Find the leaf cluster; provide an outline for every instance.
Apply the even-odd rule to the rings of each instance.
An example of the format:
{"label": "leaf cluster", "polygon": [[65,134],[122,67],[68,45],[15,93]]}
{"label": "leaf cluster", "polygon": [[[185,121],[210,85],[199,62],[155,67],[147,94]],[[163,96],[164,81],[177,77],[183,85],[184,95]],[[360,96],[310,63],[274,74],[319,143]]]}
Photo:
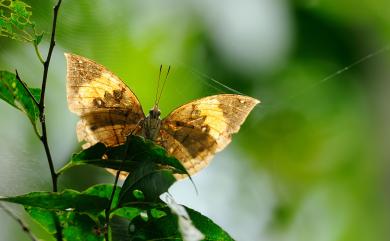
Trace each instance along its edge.
{"label": "leaf cluster", "polygon": [[37,45],[41,42],[44,33],[38,33],[35,27],[35,23],[31,19],[32,14],[30,6],[22,1],[18,0],[0,0],[0,36],[8,37],[15,40],[27,42],[32,42]]}
{"label": "leaf cluster", "polygon": [[[110,239],[120,236],[128,237],[128,240],[148,240],[152,239],[175,240],[181,239],[183,234],[178,228],[180,216],[159,198],[176,180],[173,174],[189,174],[177,159],[168,155],[163,148],[141,137],[130,135],[125,144],[111,148],[99,143],[74,155],[68,164],[61,169],[62,174],[71,168],[82,165],[93,165],[98,167],[115,169],[119,171],[128,171],[129,173],[122,187],[106,184],[95,185],[82,192],[68,189],[61,192],[34,192],[14,197],[1,197],[0,200],[20,204],[24,206],[28,214],[42,226],[49,233],[56,236],[55,222],[57,218],[62,228],[62,235],[65,240],[104,240],[105,234],[109,234]],[[230,236],[208,218],[191,209],[186,208],[194,226],[202,232],[206,240],[232,240]],[[112,222],[119,222],[126,227],[113,229],[106,223],[107,217]],[[110,212],[105,212],[108,206]]]}

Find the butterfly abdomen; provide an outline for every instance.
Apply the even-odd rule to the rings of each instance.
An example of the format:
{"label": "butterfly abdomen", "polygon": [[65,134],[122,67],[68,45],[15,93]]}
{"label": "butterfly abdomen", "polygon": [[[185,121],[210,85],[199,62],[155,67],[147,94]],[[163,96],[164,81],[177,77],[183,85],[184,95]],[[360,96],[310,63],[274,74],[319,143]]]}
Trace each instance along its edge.
{"label": "butterfly abdomen", "polygon": [[160,131],[161,125],[161,119],[159,118],[153,118],[150,116],[148,116],[143,120],[142,125],[142,136],[147,139],[155,141]]}

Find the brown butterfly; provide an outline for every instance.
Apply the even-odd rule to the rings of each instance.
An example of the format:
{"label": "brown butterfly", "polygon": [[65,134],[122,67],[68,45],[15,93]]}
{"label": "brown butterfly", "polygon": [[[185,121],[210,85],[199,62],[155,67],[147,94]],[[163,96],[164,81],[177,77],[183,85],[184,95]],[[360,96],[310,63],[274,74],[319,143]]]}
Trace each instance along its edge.
{"label": "brown butterfly", "polygon": [[115,146],[124,143],[127,136],[135,130],[137,134],[154,141],[164,147],[168,153],[180,160],[189,173],[193,174],[206,167],[214,155],[223,149],[230,143],[232,134],[238,132],[241,125],[245,120],[250,112],[260,101],[251,97],[234,94],[223,94],[210,96],[195,100],[183,105],[171,112],[168,116],[161,120],[157,104],[149,111],[149,115],[145,116],[139,101],[135,95],[122,80],[104,67],[87,58],[72,54],[66,52],[67,66],[67,96],[69,109],[81,117],[77,125],[77,134],[79,141],[84,141],[83,149],[100,142],[108,146]]}

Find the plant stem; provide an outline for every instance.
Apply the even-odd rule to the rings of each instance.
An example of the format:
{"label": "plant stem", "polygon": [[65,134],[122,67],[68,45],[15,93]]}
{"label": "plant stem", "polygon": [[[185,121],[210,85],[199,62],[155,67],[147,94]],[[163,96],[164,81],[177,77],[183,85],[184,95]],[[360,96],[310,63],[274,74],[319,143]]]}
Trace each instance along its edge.
{"label": "plant stem", "polygon": [[50,171],[52,180],[52,190],[53,192],[57,192],[58,190],[57,180],[58,176],[56,172],[55,171],[53,162],[50,150],[48,143],[47,136],[47,132],[45,120],[45,117],[41,115],[40,121],[41,121],[42,132],[41,141],[43,143],[49,166]]}
{"label": "plant stem", "polygon": [[129,138],[131,138],[132,132],[131,135],[127,137],[125,145],[124,155],[124,159],[121,164],[118,171],[117,171],[114,183],[114,185],[109,202],[109,203],[105,211],[106,221],[106,225],[105,240],[108,241],[109,241],[109,228],[111,208],[115,193],[117,185],[121,171],[124,165],[128,155],[129,143]]}
{"label": "plant stem", "polygon": [[59,8],[62,2],[62,0],[58,0],[58,1],[53,10],[54,16],[53,15],[52,29],[50,43],[49,49],[46,60],[44,61],[43,66],[44,64],[44,69],[41,92],[40,105],[40,107],[43,111],[44,107],[44,101],[45,97],[46,85],[49,67],[52,54],[54,48],[56,43],[55,40],[56,29],[57,23],[57,19]]}
{"label": "plant stem", "polygon": [[[51,34],[49,50],[46,59],[43,63],[44,68],[43,73],[41,90],[41,94],[38,107],[39,107],[40,119],[41,127],[42,131],[41,142],[43,143],[48,162],[50,170],[52,181],[52,188],[53,192],[57,192],[58,188],[57,183],[58,174],[55,171],[53,162],[47,138],[47,133],[45,115],[45,96],[48,72],[52,55],[55,45],[55,36],[56,32],[57,20],[58,13],[62,0],[58,0],[57,4],[54,6],[53,13],[53,18]],[[58,241],[63,241],[62,234],[62,229],[57,215],[55,215],[56,237]]]}
{"label": "plant stem", "polygon": [[39,49],[38,45],[34,42],[34,45],[33,43],[35,51],[38,58],[41,63],[44,64],[44,61],[42,56],[39,50]]}
{"label": "plant stem", "polygon": [[39,104],[38,103],[40,114],[40,120],[42,128],[42,135],[41,140],[44,146],[48,161],[52,178],[53,192],[57,192],[57,175],[54,168],[53,162],[48,144],[47,138],[47,134],[45,116],[45,94],[48,72],[51,58],[52,54],[55,44],[55,37],[57,21],[58,11],[61,4],[62,0],[59,0],[55,6],[53,12],[54,12],[52,28],[51,36],[50,45],[47,57],[43,64],[44,68],[42,80],[41,94]]}
{"label": "plant stem", "polygon": [[24,232],[29,236],[32,241],[38,241],[38,240],[33,234],[25,222],[15,215],[12,211],[2,204],[0,202],[0,208],[4,210],[9,216],[19,223],[19,224]]}
{"label": "plant stem", "polygon": [[109,241],[109,228],[110,216],[112,203],[115,195],[117,185],[121,171],[122,167],[124,163],[124,161],[123,160],[122,165],[118,171],[117,171],[115,179],[113,188],[109,202],[109,203],[105,211],[106,219],[106,223],[105,240],[108,241]]}

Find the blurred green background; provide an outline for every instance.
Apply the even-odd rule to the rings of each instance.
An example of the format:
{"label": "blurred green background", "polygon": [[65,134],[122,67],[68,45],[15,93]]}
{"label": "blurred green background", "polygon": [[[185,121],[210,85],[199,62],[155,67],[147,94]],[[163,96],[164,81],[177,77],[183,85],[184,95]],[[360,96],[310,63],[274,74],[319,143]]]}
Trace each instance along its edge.
{"label": "blurred green background", "polygon": [[[213,81],[218,81],[236,90],[261,100],[228,148],[217,155],[209,167],[193,178],[199,189],[199,196],[188,181],[180,181],[171,188],[171,192],[178,202],[188,205],[208,216],[224,228],[237,240],[298,241],[375,241],[390,240],[390,200],[389,175],[390,111],[388,103],[390,94],[390,6],[389,0],[361,1],[303,0],[299,1],[267,0],[215,1],[155,0],[115,1],[103,0],[64,0],[59,15],[57,44],[53,57],[49,77],[47,97],[47,120],[50,144],[56,167],[60,168],[79,147],[75,134],[76,116],[68,111],[65,90],[66,65],[63,53],[70,52],[86,56],[106,66],[124,80],[141,100],[144,110],[148,110],[153,104],[159,65],[171,64],[173,68],[160,104],[163,116],[179,105],[192,99],[212,94],[233,92]],[[50,176],[43,149],[36,138],[28,120],[24,115],[1,101],[0,109],[0,195],[14,195],[37,190],[50,190]],[[0,37],[0,69],[12,71],[17,68],[22,78],[32,86],[40,86],[42,68],[36,57],[32,46]],[[113,178],[103,170],[87,167],[74,169],[60,178],[60,188],[82,189],[100,182],[113,182]],[[49,32],[54,1],[26,1],[32,6],[33,16],[39,29]],[[0,210],[0,240],[29,240],[14,221]],[[37,225],[31,222],[19,206],[7,205],[30,223],[43,239],[47,237]],[[40,47],[45,55],[48,48],[48,33]],[[337,72],[363,58],[361,63]]]}

